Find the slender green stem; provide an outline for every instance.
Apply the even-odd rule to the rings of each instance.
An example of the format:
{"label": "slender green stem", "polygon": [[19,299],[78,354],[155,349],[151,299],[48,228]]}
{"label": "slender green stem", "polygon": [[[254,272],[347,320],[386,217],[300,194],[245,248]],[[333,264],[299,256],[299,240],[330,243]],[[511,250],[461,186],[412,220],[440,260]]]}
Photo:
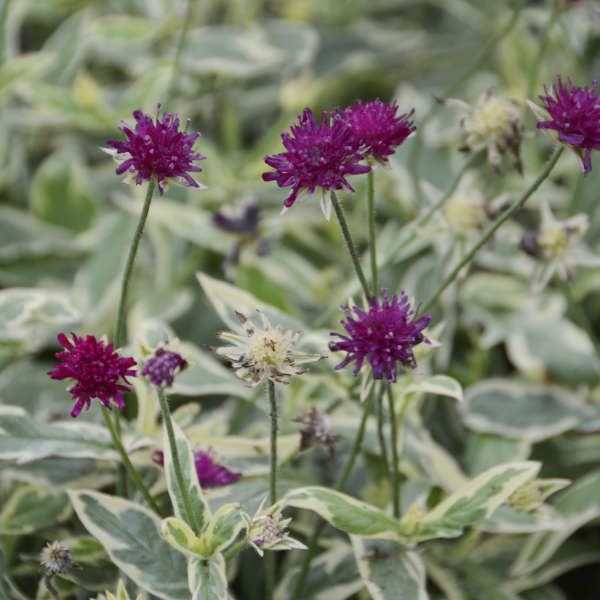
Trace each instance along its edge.
{"label": "slender green stem", "polygon": [[[341,491],[344,487],[362,445],[367,420],[375,395],[373,389],[364,403],[362,418],[344,469],[335,487],[336,491]],[[304,554],[304,558],[299,576],[298,576],[291,600],[297,600],[301,593],[310,565],[312,558],[316,550],[319,538],[325,525],[325,521],[321,521],[312,534],[307,544],[308,548]]]}
{"label": "slender green stem", "polygon": [[60,595],[52,583],[52,575],[46,574],[43,579],[45,585],[52,598],[56,600],[60,600]]}
{"label": "slender green stem", "polygon": [[247,539],[244,536],[244,538],[233,544],[223,551],[223,556],[225,560],[229,560],[234,556],[247,547],[248,543]]}
{"label": "slender green stem", "polygon": [[[439,99],[444,100],[450,97],[460,89],[473,75],[479,71],[481,66],[486,62],[493,52],[497,44],[508,35],[518,21],[518,17],[526,2],[521,2],[518,7],[514,10],[512,16],[505,26],[492,36],[472,62],[465,70],[462,75],[449,86],[441,95]],[[426,125],[436,113],[440,106],[440,102],[434,102],[421,121],[417,134],[413,139],[412,144],[412,150],[408,162],[408,169],[411,174],[415,196],[419,205],[422,205],[422,193],[420,185],[419,159],[422,146],[422,137],[421,133],[424,129]]]}
{"label": "slender green stem", "polygon": [[331,200],[337,216],[347,248],[352,260],[354,268],[366,296],[368,299],[370,296],[370,291],[363,271],[350,233],[348,228],[343,209],[334,191],[331,191]]}
{"label": "slender green stem", "polygon": [[142,480],[129,458],[116,431],[115,427],[110,417],[109,410],[103,406],[102,411],[105,422],[115,446],[121,457],[123,463],[132,480],[145,499],[147,503],[158,516],[161,516],[160,510]]}
{"label": "slender green stem", "polygon": [[165,105],[168,106],[172,99],[175,92],[181,58],[190,26],[192,21],[192,10],[195,0],[188,0],[187,2],[185,14],[183,18],[183,24],[178,41],[175,56],[173,62],[170,81],[165,100]]}
{"label": "slender green stem", "polygon": [[526,95],[526,98],[531,98],[535,91],[537,84],[539,73],[543,58],[546,57],[550,34],[553,27],[557,20],[561,6],[561,0],[554,0],[553,5],[552,12],[545,26],[540,40],[537,47],[537,52],[529,74],[529,78]]}
{"label": "slender green stem", "polygon": [[376,245],[375,220],[374,189],[374,174],[373,169],[367,173],[368,191],[367,199],[368,201],[368,215],[369,239],[371,266],[372,278],[372,291],[374,296],[377,296],[378,288],[377,258]]}
{"label": "slender green stem", "polygon": [[[269,502],[272,506],[277,500],[277,439],[278,423],[277,406],[275,390],[275,385],[271,380],[267,380],[267,392],[270,409],[271,428],[270,429],[270,466],[269,489]],[[275,553],[272,551],[266,553],[266,599],[271,600],[273,596],[275,584]]]}
{"label": "slender green stem", "polygon": [[193,511],[187,485],[185,483],[178,450],[170,412],[165,394],[163,388],[157,387],[157,391],[164,425],[167,433],[177,485],[183,501],[188,523],[196,534],[200,534],[201,529]]}
{"label": "slender green stem", "polygon": [[399,480],[398,465],[398,449],[397,447],[398,433],[397,429],[398,425],[395,408],[392,388],[389,384],[387,387],[388,407],[390,417],[391,437],[391,462],[392,460],[390,475],[392,496],[393,516],[398,519],[400,515]]}
{"label": "slender green stem", "polygon": [[390,470],[389,460],[388,459],[386,443],[384,433],[384,417],[383,400],[384,386],[382,385],[377,396],[377,425],[379,442],[382,462],[385,472],[389,474]]}
{"label": "slender green stem", "polygon": [[154,181],[150,180],[148,186],[143,208],[132,241],[123,275],[117,321],[115,335],[115,347],[118,348],[122,345],[125,335],[126,306],[129,284],[138,247],[143,231],[146,220],[148,214],[155,185]]}
{"label": "slender green stem", "polygon": [[541,173],[523,194],[500,215],[492,225],[487,229],[479,240],[460,262],[432,295],[424,304],[421,309],[421,314],[425,312],[435,303],[446,287],[452,283],[462,268],[470,262],[479,250],[492,236],[497,231],[501,225],[522,207],[528,199],[538,188],[550,173],[558,160],[564,149],[564,145],[557,145]]}
{"label": "slender green stem", "polygon": [[594,330],[593,326],[583,308],[573,295],[571,288],[568,282],[562,282],[562,289],[568,304],[577,322],[587,333],[592,343],[597,356],[600,360],[600,341]]}

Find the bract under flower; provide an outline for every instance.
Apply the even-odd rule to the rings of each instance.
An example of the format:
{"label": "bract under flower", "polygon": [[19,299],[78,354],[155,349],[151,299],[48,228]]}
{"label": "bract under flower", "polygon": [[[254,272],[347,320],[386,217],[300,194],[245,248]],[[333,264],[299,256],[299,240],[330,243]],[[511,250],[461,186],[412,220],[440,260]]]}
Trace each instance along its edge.
{"label": "bract under flower", "polygon": [[383,302],[374,297],[369,300],[370,309],[366,312],[355,306],[352,311],[347,307],[340,307],[346,316],[346,321],[341,321],[348,334],[347,336],[335,332],[330,335],[340,337],[341,341],[330,343],[329,348],[333,351],[345,351],[347,354],[343,361],[335,367],[336,371],[355,361],[354,375],[358,374],[365,360],[371,365],[374,379],[386,378],[390,383],[396,382],[398,361],[404,368],[415,369],[416,363],[412,347],[424,341],[429,342],[421,333],[429,323],[431,316],[426,314],[418,318],[409,303],[407,296],[402,291],[400,297],[394,295],[390,303],[385,290],[381,290]]}
{"label": "bract under flower", "polygon": [[201,134],[197,132],[188,133],[189,119],[184,131],[179,130],[180,119],[175,113],[164,113],[159,120],[160,104],[157,109],[155,122],[151,116],[137,109],[133,114],[136,124],[133,131],[125,121],[119,129],[127,136],[127,140],[111,140],[106,143],[114,149],[103,149],[114,157],[119,164],[116,173],[121,174],[127,172],[126,183],[135,180],[136,184],[141,184],[143,180],[155,179],[161,195],[170,181],[191,187],[204,188],[191,177],[190,172],[200,172],[201,168],[192,163],[207,158],[193,151],[193,146],[196,140]]}
{"label": "bract under flower", "polygon": [[210,348],[215,352],[225,357],[231,361],[236,370],[236,375],[252,386],[258,385],[264,378],[281,383],[288,383],[291,376],[304,374],[306,370],[298,370],[297,365],[316,361],[324,357],[320,355],[296,352],[292,350],[301,334],[284,329],[279,325],[272,327],[269,321],[262,311],[257,309],[262,321],[263,328],[255,326],[243,313],[235,312],[245,332],[245,336],[227,332],[218,333],[218,337],[234,345]]}
{"label": "bract under flower", "polygon": [[56,365],[54,370],[48,372],[51,378],[59,380],[66,379],[74,379],[77,383],[68,390],[77,401],[71,413],[71,417],[77,417],[85,405],[88,410],[92,398],[98,397],[107,409],[111,409],[110,399],[122,410],[125,406],[121,392],[129,392],[130,388],[119,383],[120,378],[129,384],[126,377],[136,377],[136,371],[130,367],[136,366],[136,361],[130,357],[120,357],[110,342],[106,347],[103,340],[97,340],[94,336],[88,335],[85,339],[72,333],[72,342],[62,333],[58,335],[58,340],[65,350],[54,355],[63,362]]}
{"label": "bract under flower", "polygon": [[[291,126],[291,135],[283,132],[281,136],[286,152],[265,157],[265,162],[276,170],[262,174],[263,181],[276,181],[279,187],[292,187],[292,191],[284,203],[284,210],[292,206],[302,191],[311,194],[319,187],[324,191],[345,189],[354,191],[346,179],[348,175],[362,174],[370,171],[370,166],[358,164],[364,157],[358,150],[360,144],[350,127],[341,119],[333,118],[330,123],[326,112],[323,113],[321,122],[318,126],[311,110],[307,108],[298,117],[298,123]],[[328,217],[327,198],[321,203],[326,217]]]}

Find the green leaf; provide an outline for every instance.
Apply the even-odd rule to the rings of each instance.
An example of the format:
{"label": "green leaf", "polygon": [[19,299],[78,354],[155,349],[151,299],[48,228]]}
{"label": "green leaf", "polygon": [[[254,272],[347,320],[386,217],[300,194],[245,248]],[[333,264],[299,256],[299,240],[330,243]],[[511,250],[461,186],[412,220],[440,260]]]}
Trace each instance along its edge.
{"label": "green leaf", "polygon": [[40,529],[54,525],[58,522],[65,520],[72,513],[66,494],[62,492],[52,493],[41,489],[27,486],[17,488],[10,498],[5,503],[0,514],[0,535],[24,535]]}
{"label": "green leaf", "polygon": [[458,381],[446,375],[431,375],[414,381],[403,391],[406,393],[416,392],[423,393],[429,393],[437,395],[446,396],[461,401],[463,400],[463,394],[462,387]]}
{"label": "green leaf", "polygon": [[498,435],[530,442],[543,440],[574,428],[581,422],[584,415],[585,407],[570,396],[555,387],[534,385],[502,379],[490,379],[472,386],[466,390],[464,408],[464,420],[468,427],[476,431]]}
{"label": "green leaf", "polygon": [[211,556],[205,552],[201,540],[185,522],[178,518],[174,517],[170,517],[161,521],[161,533],[168,543],[182,553],[192,557],[199,556],[203,558],[208,558]]}
{"label": "green leaf", "polygon": [[487,518],[518,488],[538,473],[541,464],[531,461],[506,463],[489,469],[449,496],[423,517],[417,521],[414,539],[422,540],[440,537],[454,537],[461,534],[465,527],[477,525]]}
{"label": "green leaf", "polygon": [[210,510],[206,502],[197,476],[193,452],[190,443],[177,423],[173,422],[173,426],[175,438],[175,443],[186,489],[188,494],[195,523],[190,523],[188,513],[177,480],[169,441],[165,424],[163,428],[164,470],[169,494],[176,516],[191,526],[197,535],[201,532],[210,518]]}
{"label": "green leaf", "polygon": [[146,41],[150,39],[154,34],[156,30],[156,24],[152,20],[121,14],[113,14],[97,18],[92,24],[90,28],[90,33],[94,41],[100,45],[129,44]]}
{"label": "green leaf", "polygon": [[408,541],[399,521],[368,504],[357,500],[350,496],[330,489],[318,486],[308,486],[303,488],[289,491],[281,500],[282,504],[312,510],[335,527],[349,533],[363,537],[372,538],[388,539],[403,543]]}
{"label": "green leaf", "polygon": [[3,63],[0,67],[0,98],[9,93],[14,86],[29,77],[38,75],[52,60],[52,55],[45,52],[31,52],[14,58]]}
{"label": "green leaf", "polygon": [[553,504],[554,508],[564,521],[563,526],[559,531],[551,531],[539,532],[527,538],[512,568],[512,574],[519,575],[530,573],[547,562],[567,538],[579,528],[600,516],[600,471],[596,471],[572,484]]}
{"label": "green leaf", "polygon": [[227,585],[227,581],[225,569],[225,560],[221,554],[217,554],[209,560],[205,560],[193,558],[188,559],[188,572],[189,590],[192,595],[192,600],[228,600]]}
{"label": "green leaf", "polygon": [[205,556],[211,556],[221,551],[231,544],[236,538],[241,530],[248,525],[242,514],[240,505],[237,503],[224,505],[220,508],[211,519],[202,535],[201,540],[204,548]]}
{"label": "green leaf", "polygon": [[119,455],[114,451],[108,432],[102,427],[91,423],[81,422],[58,422],[46,425],[36,423],[21,407],[5,405],[0,407],[0,459],[14,459],[21,463],[25,463],[38,459],[50,456],[54,456],[74,458],[89,458],[111,460],[119,460]]}
{"label": "green leaf", "polygon": [[425,569],[419,555],[394,542],[384,541],[368,541],[360,537],[352,535],[351,540],[360,575],[373,600],[397,600],[403,598],[414,600],[428,600],[426,585]]}
{"label": "green leaf", "polygon": [[530,444],[525,441],[508,438],[492,434],[471,432],[468,436],[466,442],[465,456],[464,459],[469,472],[472,476],[477,475],[492,467],[505,462],[527,459],[530,452]]}
{"label": "green leaf", "polygon": [[88,531],[101,542],[114,564],[143,589],[160,598],[168,600],[180,600],[188,597],[187,572],[185,559],[181,553],[171,547],[162,537],[160,531],[160,520],[153,513],[133,502],[92,491],[76,491],[70,490],[69,494],[73,507],[79,518]]}

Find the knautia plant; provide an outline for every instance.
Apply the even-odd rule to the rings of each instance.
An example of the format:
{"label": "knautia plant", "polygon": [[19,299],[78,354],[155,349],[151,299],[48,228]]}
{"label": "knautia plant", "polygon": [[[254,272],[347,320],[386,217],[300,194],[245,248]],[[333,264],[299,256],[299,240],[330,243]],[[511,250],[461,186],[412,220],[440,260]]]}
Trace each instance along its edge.
{"label": "knautia plant", "polygon": [[[120,4],[58,2],[0,3],[3,27],[0,141],[0,313],[0,600],[101,600],[367,600],[589,600],[598,586],[600,383],[598,211],[593,151],[600,150],[600,91],[592,78],[597,35],[591,3],[538,2],[414,5],[357,3],[347,12],[332,2],[229,3],[226,11],[205,9],[191,0]],[[455,43],[457,27],[469,32],[469,44]],[[96,148],[103,138],[117,166]],[[527,100],[538,118],[521,114]],[[568,148],[580,161],[560,160]],[[342,235],[328,222],[334,210]]]}

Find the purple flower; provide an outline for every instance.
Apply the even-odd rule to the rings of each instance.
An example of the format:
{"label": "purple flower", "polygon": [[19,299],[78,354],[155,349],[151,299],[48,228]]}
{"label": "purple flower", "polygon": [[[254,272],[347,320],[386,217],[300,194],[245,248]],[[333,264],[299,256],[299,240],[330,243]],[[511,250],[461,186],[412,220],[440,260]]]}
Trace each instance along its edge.
{"label": "purple flower", "polygon": [[385,290],[381,290],[383,301],[381,305],[376,298],[371,298],[368,313],[354,307],[355,319],[347,306],[341,308],[346,316],[346,321],[341,321],[349,336],[336,333],[330,334],[342,339],[338,342],[330,342],[329,347],[332,351],[344,351],[348,354],[341,363],[336,366],[336,370],[343,368],[351,362],[355,361],[354,375],[358,374],[366,358],[373,370],[373,376],[376,380],[384,377],[390,382],[395,382],[397,377],[397,364],[398,360],[404,368],[414,368],[416,364],[412,348],[423,341],[428,342],[421,332],[428,324],[431,318],[428,313],[417,319],[416,312],[410,306],[407,296],[402,291],[400,297],[394,295],[390,304]]}
{"label": "purple flower", "polygon": [[168,350],[160,346],[146,362],[142,370],[142,374],[148,378],[154,385],[162,387],[169,387],[173,385],[175,375],[188,366],[187,362],[180,354]]}
{"label": "purple flower", "polygon": [[193,165],[194,161],[206,159],[201,154],[191,151],[200,132],[187,133],[191,121],[188,119],[185,131],[179,131],[180,118],[174,113],[165,113],[159,120],[160,103],[157,108],[156,122],[148,115],[139,110],[132,112],[136,122],[133,132],[127,123],[123,122],[123,126],[118,128],[129,138],[124,141],[107,141],[108,145],[117,150],[108,151],[121,163],[115,173],[121,174],[127,171],[131,174],[138,173],[135,177],[136,184],[141,184],[143,180],[155,178],[161,195],[168,186],[169,180],[192,187],[202,187],[190,176],[189,172],[201,172],[200,167]]}
{"label": "purple flower", "polygon": [[396,115],[398,108],[395,102],[390,104],[377,99],[366,103],[359,100],[336,116],[341,119],[350,126],[359,143],[359,150],[364,154],[384,163],[388,162],[388,156],[393,154],[395,150],[416,128],[410,118],[414,113],[414,109],[407,114]]}
{"label": "purple flower", "polygon": [[[235,482],[242,477],[242,473],[235,473],[231,471],[226,467],[216,462],[214,454],[211,448],[206,451],[198,451],[194,452],[194,456],[196,471],[201,488],[218,487],[228,485]],[[153,455],[154,462],[162,467],[164,464],[164,453],[161,451],[156,451]]]}
{"label": "purple flower", "polygon": [[591,171],[591,149],[600,150],[600,96],[597,90],[599,81],[594,81],[591,87],[578,87],[573,85],[573,79],[569,76],[568,84],[564,85],[559,75],[556,84],[552,86],[553,96],[549,94],[548,89],[544,86],[546,96],[539,96],[551,120],[543,120],[537,124],[537,128],[551,129],[557,131],[559,140],[577,148],[585,149],[583,164],[584,173]]}
{"label": "purple flower", "polygon": [[264,181],[276,181],[279,187],[292,187],[292,191],[284,203],[285,209],[292,206],[301,190],[312,194],[317,187],[327,190],[339,190],[344,188],[354,191],[347,181],[345,176],[369,172],[371,167],[357,163],[365,157],[358,151],[359,142],[353,134],[351,128],[341,119],[335,118],[328,124],[327,112],[323,112],[321,123],[317,125],[315,118],[310,109],[306,108],[302,115],[298,115],[298,124],[291,126],[291,135],[287,133],[281,134],[283,144],[287,151],[279,154],[265,157],[265,162],[276,170],[262,175]]}
{"label": "purple flower", "polygon": [[66,379],[74,379],[77,383],[68,390],[77,401],[71,413],[71,417],[77,417],[83,408],[89,409],[91,398],[98,397],[107,409],[111,409],[110,399],[122,410],[125,406],[121,391],[129,392],[130,388],[118,383],[120,377],[129,384],[126,378],[136,376],[136,371],[130,368],[136,365],[136,361],[130,357],[119,357],[118,353],[114,351],[112,342],[105,347],[103,340],[97,341],[94,336],[88,335],[85,339],[72,333],[73,343],[62,333],[58,335],[58,340],[65,350],[54,355],[63,362],[55,366],[55,370],[47,372],[51,378],[59,380]]}

